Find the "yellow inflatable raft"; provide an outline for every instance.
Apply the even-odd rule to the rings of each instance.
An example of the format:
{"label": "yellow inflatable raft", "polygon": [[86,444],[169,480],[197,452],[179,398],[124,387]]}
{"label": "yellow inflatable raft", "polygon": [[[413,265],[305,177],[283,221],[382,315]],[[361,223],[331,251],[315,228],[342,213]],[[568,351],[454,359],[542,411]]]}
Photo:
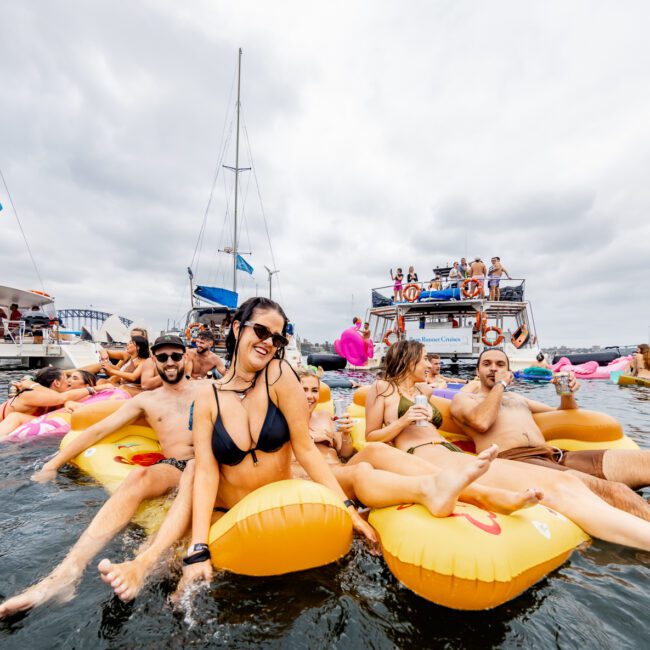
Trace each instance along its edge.
{"label": "yellow inflatable raft", "polygon": [[[450,518],[435,518],[421,505],[406,505],[374,510],[370,513],[369,521],[379,534],[385,559],[395,577],[416,593],[431,601],[451,608],[472,610],[492,608],[515,597],[565,561],[575,548],[589,540],[588,535],[564,516],[540,505],[508,515],[496,514],[459,502]],[[568,450],[604,448],[638,448],[635,443],[624,435],[621,425],[610,415],[584,410],[566,410],[534,415],[535,420],[549,444]],[[467,451],[474,451],[473,442],[459,429],[450,416],[450,400],[434,396],[431,400],[443,415],[443,422],[440,433]],[[365,418],[360,414],[369,387],[362,387],[355,392],[350,411],[363,425],[354,428],[353,437],[355,447],[360,450],[365,444]]]}
{"label": "yellow inflatable raft", "polygon": [[[281,574],[320,566],[337,560],[348,552],[352,539],[352,520],[344,504],[333,492],[320,484],[298,480],[288,480],[267,485],[249,494],[210,528],[209,541],[214,567],[243,574],[260,576]],[[148,467],[164,457],[155,434],[143,419],[112,433],[71,460],[72,463],[94,478],[112,494],[131,471],[139,467]],[[81,408],[72,415],[72,429],[62,440],[61,449],[69,444],[88,427],[114,412],[121,405],[113,401]],[[142,505],[134,520],[151,533],[159,527],[169,506],[169,500],[162,498]]]}
{"label": "yellow inflatable raft", "polygon": [[650,379],[641,377],[636,377],[629,375],[620,375],[617,380],[617,384],[621,386],[627,386],[634,385],[646,387],[650,387]]}

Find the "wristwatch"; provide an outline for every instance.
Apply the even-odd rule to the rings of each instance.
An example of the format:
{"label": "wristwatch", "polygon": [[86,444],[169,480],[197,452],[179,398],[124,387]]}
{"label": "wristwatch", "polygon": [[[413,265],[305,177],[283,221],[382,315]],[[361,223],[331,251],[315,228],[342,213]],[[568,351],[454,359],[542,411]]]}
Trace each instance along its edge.
{"label": "wristwatch", "polygon": [[187,557],[199,552],[209,550],[209,546],[207,544],[203,543],[199,543],[190,546],[187,551],[186,556]]}
{"label": "wristwatch", "polygon": [[501,384],[503,386],[504,390],[507,390],[508,386],[508,383],[504,380],[499,380],[499,381],[495,383],[495,387],[497,384]]}

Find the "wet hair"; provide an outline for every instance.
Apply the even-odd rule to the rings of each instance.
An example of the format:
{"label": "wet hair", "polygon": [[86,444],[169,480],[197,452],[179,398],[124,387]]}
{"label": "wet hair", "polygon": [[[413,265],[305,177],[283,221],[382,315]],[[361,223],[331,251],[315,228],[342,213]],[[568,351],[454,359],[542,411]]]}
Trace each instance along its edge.
{"label": "wet hair", "polygon": [[509,360],[508,356],[505,352],[503,348],[497,347],[491,347],[489,348],[485,348],[480,354],[477,360],[476,366],[477,370],[480,365],[482,358],[486,353],[496,351],[501,352],[505,356],[508,370],[510,369]]}
{"label": "wet hair", "polygon": [[41,385],[45,387],[50,388],[52,384],[56,381],[61,379],[63,374],[61,370],[52,366],[49,366],[38,371],[35,375],[35,381]]}
{"label": "wet hair", "polygon": [[395,390],[398,383],[404,379],[414,368],[421,359],[424,346],[421,342],[410,340],[400,340],[389,347],[385,357],[383,369],[383,380],[387,381]]}
{"label": "wet hair", "polygon": [[202,330],[197,334],[197,339],[206,340],[208,340],[214,342],[215,338],[211,331],[207,330]]}
{"label": "wet hair", "polygon": [[642,356],[646,370],[650,370],[650,345],[643,343],[638,345],[639,352]]}
{"label": "wet hair", "polygon": [[147,339],[141,336],[131,336],[131,341],[136,345],[138,358],[144,359],[148,359],[150,357],[149,344]]}
{"label": "wet hair", "polygon": [[540,362],[544,361],[545,355],[541,352],[536,356],[536,360],[539,362]]}
{"label": "wet hair", "polygon": [[[274,301],[264,297],[253,297],[241,304],[234,314],[232,320],[240,323],[240,334],[244,323],[253,319],[255,311],[275,311],[282,317],[283,321],[282,334],[286,335],[287,326],[289,321],[284,311],[280,305]],[[227,335],[225,343],[226,347],[226,359],[230,361],[233,368],[236,363],[240,337],[235,337],[234,327],[232,327]],[[284,347],[277,348],[273,357],[282,360],[285,352]]]}

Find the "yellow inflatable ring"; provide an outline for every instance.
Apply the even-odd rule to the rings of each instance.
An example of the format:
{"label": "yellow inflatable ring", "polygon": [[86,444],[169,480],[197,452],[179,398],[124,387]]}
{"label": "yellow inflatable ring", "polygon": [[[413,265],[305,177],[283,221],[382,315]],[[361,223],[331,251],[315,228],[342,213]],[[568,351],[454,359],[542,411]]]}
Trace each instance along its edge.
{"label": "yellow inflatable ring", "polygon": [[650,378],[638,377],[623,374],[618,377],[617,382],[618,386],[623,386],[636,385],[646,387],[650,387]]}
{"label": "yellow inflatable ring", "polygon": [[213,566],[244,575],[261,576],[276,575],[304,570],[334,562],[347,553],[352,543],[352,523],[350,515],[341,500],[327,488],[319,484],[301,480],[285,480],[264,486],[247,495],[238,504],[212,525],[209,535],[209,544]]}
{"label": "yellow inflatable ring", "polygon": [[425,599],[450,608],[468,610],[479,610],[493,608],[515,597],[565,561],[574,549],[590,539],[581,529],[561,514],[539,505],[506,516],[492,513],[468,504],[459,503],[449,518],[435,518],[421,505],[391,507],[371,511],[368,521],[379,533],[385,559],[391,571],[400,582]]}

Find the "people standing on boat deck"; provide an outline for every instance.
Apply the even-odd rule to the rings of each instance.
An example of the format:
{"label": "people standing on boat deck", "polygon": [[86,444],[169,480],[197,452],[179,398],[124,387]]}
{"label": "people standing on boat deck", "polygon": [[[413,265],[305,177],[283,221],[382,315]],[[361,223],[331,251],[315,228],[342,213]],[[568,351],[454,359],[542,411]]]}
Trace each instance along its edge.
{"label": "people standing on boat deck", "polygon": [[56,408],[61,408],[68,400],[77,401],[100,390],[113,388],[109,385],[95,388],[91,386],[69,389],[67,379],[62,370],[49,366],[38,371],[35,376],[35,382],[28,379],[17,383],[17,393],[12,397],[0,405],[0,439],[11,433],[19,426]]}
{"label": "people standing on boat deck", "polygon": [[[309,370],[301,370],[298,374],[307,399],[310,413],[309,432],[317,447],[349,499],[357,500],[367,507],[378,508],[409,503],[419,503],[428,509],[433,516],[444,517],[450,515],[458,499],[474,503],[482,501],[485,506],[505,514],[537,502],[527,493],[512,494],[472,486],[473,481],[486,471],[497,452],[496,448],[475,459],[476,464],[467,466],[463,472],[457,474],[455,470],[434,470],[429,464],[381,443],[371,443],[356,454],[352,444],[351,433],[353,422],[347,414],[337,419],[335,423],[329,413],[314,411],[319,400],[320,380],[317,374]],[[300,467],[294,462],[294,477],[306,478]],[[382,468],[377,470],[370,461],[382,458]]]}
{"label": "people standing on boat deck", "polygon": [[0,306],[0,340],[1,342],[4,338],[5,334],[5,329],[4,321],[8,319],[6,312]]}
{"label": "people standing on boat deck", "polygon": [[370,327],[369,322],[365,322],[364,321],[363,326],[360,330],[360,333],[364,339],[370,339],[371,335]]}
{"label": "people standing on boat deck", "polygon": [[418,276],[416,272],[414,271],[414,267],[410,266],[408,270],[407,279],[407,283],[418,283]]}
{"label": "people standing on boat deck", "polygon": [[544,437],[533,418],[533,414],[579,408],[574,396],[580,386],[571,372],[569,384],[570,394],[563,394],[557,409],[506,390],[512,384],[514,377],[509,368],[509,360],[503,349],[493,348],[481,352],[476,368],[481,387],[475,393],[462,393],[455,396],[451,406],[451,415],[465,433],[474,440],[478,452],[496,443],[500,448],[499,458],[566,472],[570,470],[597,494],[618,507],[617,497],[622,491],[623,497],[640,506],[642,512],[633,512],[650,520],[648,503],[628,488],[638,489],[650,485],[650,451],[609,449],[574,451],[563,451],[547,445]]}
{"label": "people standing on boat deck", "polygon": [[395,303],[399,302],[403,302],[403,274],[402,269],[398,267],[395,275],[394,276],[391,268],[390,272],[391,278],[394,282],[393,291],[394,295],[393,302]]}
{"label": "people standing on boat deck", "polygon": [[459,269],[461,273],[461,278],[464,279],[468,277],[469,266],[466,261],[466,258],[462,257],[459,264]]}
{"label": "people standing on boat deck", "polygon": [[488,273],[489,278],[488,282],[489,292],[489,300],[494,301],[500,300],[500,280],[502,275],[505,274],[508,279],[512,279],[506,269],[501,264],[500,257],[495,256],[491,260],[491,266]]}
{"label": "people standing on boat deck", "polygon": [[[404,340],[391,345],[386,355],[384,379],[372,385],[366,396],[366,440],[391,443],[397,448],[439,467],[464,468],[470,456],[443,438],[437,431],[434,423],[438,422],[431,405],[418,406],[413,403],[416,394],[430,395],[432,388],[425,385],[428,363],[423,345],[416,341]],[[491,464],[487,472],[472,484],[515,491],[534,485],[542,504],[559,512],[572,520],[591,535],[608,541],[646,550],[650,550],[650,523],[647,519],[650,508],[643,499],[625,486],[601,480],[610,498],[615,497],[617,507],[613,507],[587,487],[580,479],[569,472],[560,472],[546,468],[497,458]],[[373,467],[382,468],[380,460],[371,459]],[[418,422],[425,422],[424,426],[414,426]]]}
{"label": "people standing on boat deck", "polygon": [[479,293],[477,297],[482,299],[484,296],[483,292],[484,282],[487,274],[487,270],[486,266],[480,257],[476,257],[468,269],[469,277],[476,281],[479,288]]}
{"label": "people standing on boat deck", "polygon": [[[115,492],[106,502],[60,564],[45,578],[19,595],[0,604],[0,619],[42,604],[54,598],[68,599],[74,595],[75,588],[88,564],[120,530],[127,525],[143,501],[161,496],[178,487],[180,493],[191,494],[193,475],[193,456],[192,435],[188,418],[190,407],[201,387],[201,383],[188,381],[184,375],[185,347],[179,337],[167,335],[158,338],[152,347],[158,371],[164,383],[159,389],[142,393],[130,400],[125,400],[117,411],[87,429],[45,465],[32,478],[40,482],[52,479],[65,463],[109,434],[144,416],[158,437],[165,458],[152,466],[134,468]],[[104,580],[113,572],[112,585],[118,594],[123,596],[142,582],[144,575],[137,576],[130,568],[132,563],[113,565],[106,559],[98,564]],[[141,565],[145,565],[149,556],[146,548],[139,556]],[[169,512],[171,518],[183,504],[175,502]],[[156,541],[163,532],[162,528],[156,535]]]}
{"label": "people standing on boat deck", "polygon": [[191,349],[187,352],[186,373],[191,379],[203,379],[215,369],[222,377],[227,370],[224,362],[218,355],[211,351],[214,344],[214,335],[208,330],[201,330],[197,336],[196,341],[196,347]]}
{"label": "people standing on boat deck", "polygon": [[449,288],[457,288],[461,280],[464,276],[462,273],[457,260],[453,265],[448,274]]}
{"label": "people standing on boat deck", "polygon": [[650,346],[644,343],[637,346],[637,349],[631,361],[629,369],[632,376],[650,379]]}
{"label": "people standing on boat deck", "polygon": [[14,303],[10,305],[10,313],[9,318],[10,324],[8,324],[8,329],[11,333],[19,328],[19,322],[22,318],[22,314],[19,310],[17,304]]}
{"label": "people standing on boat deck", "polygon": [[440,275],[436,274],[434,278],[432,278],[428,286],[428,290],[431,291],[438,291],[442,290],[442,279]]}

